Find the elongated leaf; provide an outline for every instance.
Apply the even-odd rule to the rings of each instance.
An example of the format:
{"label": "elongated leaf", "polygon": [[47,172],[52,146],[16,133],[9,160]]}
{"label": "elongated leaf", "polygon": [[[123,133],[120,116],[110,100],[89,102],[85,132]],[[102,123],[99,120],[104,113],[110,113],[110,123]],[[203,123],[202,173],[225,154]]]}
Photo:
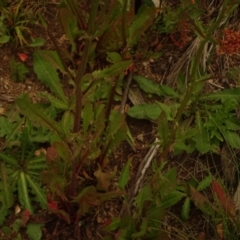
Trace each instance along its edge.
{"label": "elongated leaf", "polygon": [[28,236],[31,240],[41,240],[42,238],[42,228],[44,225],[44,224],[28,223],[27,226],[27,230],[26,232]]}
{"label": "elongated leaf", "polygon": [[130,160],[129,158],[123,169],[119,178],[119,180],[118,184],[120,188],[124,189],[124,188],[127,184],[129,180],[130,172],[130,167],[132,159],[131,157]]}
{"label": "elongated leaf", "polygon": [[53,106],[57,108],[57,109],[66,110],[68,109],[68,104],[55,97],[49,93],[45,93],[41,92],[39,93],[39,97],[43,98],[49,101],[52,105]]}
{"label": "elongated leaf", "polygon": [[40,56],[46,60],[48,62],[56,69],[57,69],[63,73],[64,74],[66,74],[67,73],[64,68],[64,65],[63,65],[59,56],[57,52],[56,51],[46,50],[40,50],[42,51],[38,51],[39,56]]}
{"label": "elongated leaf", "polygon": [[140,227],[140,231],[138,232],[133,233],[132,236],[133,239],[139,239],[139,237],[142,237],[146,234],[148,226],[149,219],[145,218],[144,218],[140,221],[142,221]]}
{"label": "elongated leaf", "polygon": [[201,191],[205,189],[210,186],[211,186],[212,180],[213,180],[213,176],[212,175],[208,175],[210,176],[207,176],[202,180],[201,181],[198,185],[196,189],[197,191]]}
{"label": "elongated leaf", "polygon": [[121,219],[119,218],[112,218],[110,221],[110,223],[104,230],[108,232],[111,231],[113,231],[120,227],[121,223]]}
{"label": "elongated leaf", "polygon": [[6,117],[2,116],[0,116],[0,127],[1,125],[0,132],[0,137],[4,137],[5,135],[9,135],[14,127],[15,127],[16,123],[11,123]]}
{"label": "elongated leaf", "polygon": [[4,153],[0,153],[0,159],[6,163],[16,167],[20,166],[19,165],[19,164],[15,158],[11,157],[8,156],[8,155]]}
{"label": "elongated leaf", "polygon": [[8,210],[6,206],[0,202],[0,224],[2,227],[2,223],[3,224],[5,220],[7,215],[8,215]]}
{"label": "elongated leaf", "polygon": [[141,10],[142,11],[139,11],[132,24],[129,29],[129,37],[127,40],[129,46],[131,47],[138,39],[147,29],[152,23],[155,17],[155,14],[156,10],[154,6],[152,7],[143,6]]}
{"label": "elongated leaf", "polygon": [[68,110],[64,112],[61,122],[61,125],[63,129],[66,132],[64,133],[68,133],[72,130],[74,122],[74,113],[73,115],[72,111]]}
{"label": "elongated leaf", "polygon": [[42,125],[46,127],[47,127],[54,132],[60,137],[64,136],[64,132],[57,122],[52,119],[46,115],[46,113],[37,105],[35,105],[26,100],[26,97],[24,97],[16,99],[16,102],[19,107],[24,115],[25,115],[30,119],[33,121],[36,121]]}
{"label": "elongated leaf", "polygon": [[181,218],[186,221],[187,220],[189,219],[190,212],[190,208],[191,200],[188,196],[185,200],[181,210]]}
{"label": "elongated leaf", "polygon": [[[0,123],[1,127],[0,129],[5,128],[5,131],[7,128],[7,132],[6,130],[3,136],[6,135],[5,141],[4,142],[2,146],[1,145],[1,150],[5,149],[9,144],[10,142],[19,131],[18,131],[20,127],[21,127],[23,123],[25,118],[19,119],[17,123],[12,123],[10,126],[9,124],[5,125],[6,121],[8,121],[8,119],[6,118],[2,119],[1,117],[0,119]],[[1,133],[1,129],[0,131]],[[2,136],[1,134],[0,136]]]}
{"label": "elongated leaf", "polygon": [[160,102],[157,102],[158,106],[159,105],[163,112],[165,112],[166,116],[168,121],[172,121],[174,119],[176,112],[173,111],[173,107],[172,109],[171,106],[168,105]]}
{"label": "elongated leaf", "polygon": [[198,208],[206,214],[208,215],[212,213],[213,207],[212,205],[207,198],[207,197],[198,191],[193,187],[190,184],[189,189],[190,199],[193,201],[197,208]]}
{"label": "elongated leaf", "polygon": [[223,208],[229,216],[233,217],[234,219],[236,216],[236,204],[231,198],[227,196],[226,192],[224,190],[217,181],[212,181],[212,186],[214,193],[216,193],[218,199]]}
{"label": "elongated leaf", "polygon": [[36,164],[42,164],[46,163],[46,157],[43,153],[41,156],[32,158],[28,161],[27,165],[30,166],[34,166]]}
{"label": "elongated leaf", "polygon": [[110,67],[102,69],[104,70],[96,71],[92,73],[95,79],[100,79],[104,78],[118,75],[124,73],[125,70],[129,67],[132,62],[133,61],[123,61],[115,63]]}
{"label": "elongated leaf", "polygon": [[240,149],[240,139],[239,135],[235,132],[231,131],[224,131],[224,134],[223,134],[226,141],[231,147],[238,149]]}
{"label": "elongated leaf", "polygon": [[211,148],[208,133],[207,128],[206,130],[203,126],[203,123],[199,112],[197,112],[196,115],[195,122],[198,129],[198,137],[194,138],[193,140],[195,141],[197,150],[201,153],[204,154],[211,150]]}
{"label": "elongated leaf", "polygon": [[47,61],[36,51],[35,53],[34,51],[34,70],[37,75],[39,79],[43,83],[50,88],[51,91],[66,104],[68,102],[59,80],[58,74],[55,68]]}
{"label": "elongated leaf", "polygon": [[176,190],[174,190],[167,195],[161,200],[161,207],[164,208],[168,208],[174,205],[180,201],[183,197],[186,197],[186,194]]}
{"label": "elongated leaf", "polygon": [[201,96],[200,95],[199,100],[219,100],[223,101],[228,100],[232,98],[233,99],[238,99],[236,100],[240,101],[240,88],[237,88],[233,89],[225,89],[221,91],[210,93],[209,95],[205,96]]}
{"label": "elongated leaf", "polygon": [[36,39],[32,38],[31,37],[32,43],[28,44],[28,46],[32,47],[36,47],[43,46],[46,42],[46,40],[42,38],[34,38]]}
{"label": "elongated leaf", "polygon": [[67,37],[71,43],[73,49],[71,50],[76,51],[76,48],[75,39],[77,35],[78,31],[77,20],[76,16],[74,16],[73,12],[68,9],[67,6],[63,6],[66,4],[61,4],[61,6],[59,10],[59,19],[63,29]]}
{"label": "elongated leaf", "polygon": [[32,189],[37,198],[38,202],[40,202],[42,207],[45,208],[46,208],[47,204],[46,193],[45,195],[43,191],[40,187],[39,184],[32,179],[31,178],[28,174],[25,174],[26,179],[29,185]]}
{"label": "elongated leaf", "polygon": [[139,85],[141,89],[147,93],[155,94],[159,96],[167,96],[178,97],[178,94],[171,88],[165,85],[158,84],[154,82],[154,81],[144,77],[135,75],[133,78]]}
{"label": "elongated leaf", "polygon": [[142,209],[143,211],[143,207],[145,203],[145,202],[150,201],[152,201],[153,200],[152,191],[150,184],[146,184],[139,192],[135,199],[135,204],[139,212],[141,213]]}
{"label": "elongated leaf", "polygon": [[12,189],[9,184],[8,177],[6,172],[5,165],[2,161],[0,164],[0,171],[1,181],[3,188],[3,193],[1,193],[0,200],[2,200],[2,201],[5,206],[5,207],[10,208],[13,204],[13,192],[11,191]]}
{"label": "elongated leaf", "polygon": [[30,200],[28,192],[28,188],[25,176],[25,173],[21,171],[19,175],[20,177],[19,186],[18,191],[21,191],[21,193],[19,193],[20,198],[22,197],[23,202],[25,210],[27,210],[32,214],[33,214],[33,210]]}
{"label": "elongated leaf", "polygon": [[127,113],[128,115],[134,118],[141,119],[149,119],[156,120],[160,115],[162,111],[161,107],[158,104],[154,103],[152,104],[142,104],[134,106],[129,109]]}
{"label": "elongated leaf", "polygon": [[157,126],[158,132],[158,134],[163,147],[167,144],[169,138],[170,132],[168,124],[168,121],[165,113],[163,112],[162,112],[159,118],[158,127]]}

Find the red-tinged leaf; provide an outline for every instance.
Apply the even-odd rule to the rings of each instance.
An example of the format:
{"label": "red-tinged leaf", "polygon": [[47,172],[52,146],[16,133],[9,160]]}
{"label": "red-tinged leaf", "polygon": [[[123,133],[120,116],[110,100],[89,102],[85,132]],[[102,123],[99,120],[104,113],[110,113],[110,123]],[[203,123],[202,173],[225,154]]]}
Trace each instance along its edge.
{"label": "red-tinged leaf", "polygon": [[129,72],[133,73],[134,71],[134,64],[132,62],[128,69]]}
{"label": "red-tinged leaf", "polygon": [[218,183],[219,182],[213,181],[212,182],[212,186],[213,190],[216,194],[220,202],[223,203],[225,200],[226,202],[227,196],[225,192],[222,188]]}
{"label": "red-tinged leaf", "polygon": [[236,214],[236,204],[232,199],[228,197],[224,190],[222,188],[217,181],[213,181],[212,184],[212,188],[217,197],[219,201],[219,202],[227,214],[231,217],[235,218]]}
{"label": "red-tinged leaf", "polygon": [[214,206],[212,205],[206,197],[206,196],[201,193],[195,189],[195,188],[190,185],[189,188],[189,194],[191,199],[194,203],[197,208],[198,208],[206,214],[210,214],[212,210],[215,210]]}
{"label": "red-tinged leaf", "polygon": [[49,210],[57,210],[58,208],[58,206],[57,202],[53,201],[52,201],[48,203],[48,206]]}
{"label": "red-tinged leaf", "polygon": [[58,217],[65,221],[69,224],[71,223],[70,217],[69,214],[64,211],[60,209],[55,209],[57,210],[51,210],[51,212],[57,215],[58,215]]}
{"label": "red-tinged leaf", "polygon": [[26,54],[22,53],[18,53],[18,55],[21,61],[24,62],[27,60],[28,56]]}
{"label": "red-tinged leaf", "polygon": [[57,210],[58,209],[58,205],[56,201],[54,201],[50,195],[50,193],[47,197],[48,201],[48,208],[50,211],[53,210]]}
{"label": "red-tinged leaf", "polygon": [[112,219],[108,218],[107,218],[104,224],[104,227],[106,227],[110,225],[112,221]]}
{"label": "red-tinged leaf", "polygon": [[31,215],[29,210],[24,210],[22,213],[22,217],[21,215],[22,219],[22,225],[24,228],[29,220],[30,216]]}

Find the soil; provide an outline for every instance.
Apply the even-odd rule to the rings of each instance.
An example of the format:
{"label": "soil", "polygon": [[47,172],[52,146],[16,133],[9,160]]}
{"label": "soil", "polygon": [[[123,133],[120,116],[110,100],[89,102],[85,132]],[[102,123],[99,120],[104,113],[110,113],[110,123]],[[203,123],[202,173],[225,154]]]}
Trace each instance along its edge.
{"label": "soil", "polygon": [[[1,45],[0,50],[1,63],[0,70],[0,115],[10,107],[14,105],[14,100],[19,94],[28,93],[33,102],[37,102],[41,100],[36,94],[40,91],[48,91],[48,89],[37,80],[37,77],[33,71],[33,48],[23,48],[19,46],[13,47],[12,43]],[[169,36],[160,34],[154,31],[149,33],[147,42],[139,44],[139,48],[155,52],[162,51],[162,56],[156,59],[152,58],[140,57],[135,60],[135,73],[148,78],[160,84],[166,84],[172,87],[176,87],[176,79],[173,77],[179,63],[182,71],[186,66],[186,62],[181,65],[179,61],[189,48],[194,39],[190,32],[186,44],[181,48],[174,45]],[[129,192],[132,183],[134,183],[138,168],[148,151],[155,138],[156,126],[154,122],[146,120],[138,120],[127,116],[127,121],[135,142],[134,150],[127,143],[123,143],[111,157],[118,167],[117,179],[121,170],[130,156],[133,159],[131,169],[131,179],[129,185]],[[169,155],[167,164],[165,170],[176,167],[178,174],[178,180],[181,182],[187,181],[193,177],[199,180],[203,179],[210,171],[213,175],[218,174],[222,175],[221,170],[220,155],[202,155],[195,153],[192,155],[183,154],[177,157]],[[187,236],[191,235],[197,239],[214,239],[208,229],[207,221],[203,218],[203,214],[193,206],[192,206],[190,219],[183,224],[175,217],[180,215],[182,201],[179,204],[169,210],[164,221],[166,231],[169,233],[166,239],[194,239]],[[79,233],[82,239],[103,239],[106,234],[104,230],[107,220],[119,215],[122,210],[123,199],[119,198],[114,200],[105,202],[103,205],[95,209],[93,214],[85,216],[79,223]],[[40,222],[44,224],[42,239],[47,240],[63,239],[74,240],[75,232],[75,225],[69,225],[54,215],[46,211],[37,213],[36,216],[31,217],[30,221],[35,222]],[[65,44],[63,34],[60,27],[57,23],[56,4],[49,4],[44,8],[43,15],[48,23],[49,29],[52,35],[60,45]],[[240,54],[229,56],[214,56],[215,59],[212,64],[209,71],[216,76],[223,76],[225,69],[232,67],[239,66],[240,62]],[[28,57],[24,63],[30,71],[24,81],[19,83],[13,80],[9,66],[12,58],[20,61],[18,54],[25,53]],[[238,85],[233,79],[219,78],[207,81],[205,88],[205,92],[211,92],[222,89]],[[31,31],[33,35],[44,38],[47,42],[43,49],[55,49],[47,33],[43,28],[36,28],[33,24]],[[237,12],[228,27],[236,29],[238,27],[235,23],[239,20],[239,12]],[[63,81],[64,88],[66,91],[67,95],[71,95],[73,90],[71,85]],[[9,226],[20,215],[14,214],[8,218]],[[144,101],[153,101],[142,92],[141,91]],[[168,1],[172,5],[179,3],[177,1]],[[131,86],[136,88],[136,84],[132,80]],[[3,234],[0,229],[0,238],[4,239]],[[128,99],[127,104],[132,105],[131,101]],[[25,240],[28,240],[27,236],[23,236]],[[177,32],[175,38],[179,37]],[[184,233],[179,236],[179,232]],[[150,170],[147,174],[151,174]]]}

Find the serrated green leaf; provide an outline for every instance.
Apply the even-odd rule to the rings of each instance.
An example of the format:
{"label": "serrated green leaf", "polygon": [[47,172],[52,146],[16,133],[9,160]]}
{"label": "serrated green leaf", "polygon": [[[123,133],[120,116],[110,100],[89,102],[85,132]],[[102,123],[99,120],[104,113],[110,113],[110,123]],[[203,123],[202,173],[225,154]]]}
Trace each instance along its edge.
{"label": "serrated green leaf", "polygon": [[146,234],[148,226],[149,219],[145,218],[142,218],[141,220],[140,231],[133,233],[132,236],[133,239],[137,239],[135,238],[139,239],[139,237],[142,237]]}
{"label": "serrated green leaf", "polygon": [[11,157],[6,154],[2,152],[0,152],[0,159],[6,163],[16,167],[19,167],[19,164],[15,158]]}
{"label": "serrated green leaf", "polygon": [[27,230],[26,232],[30,240],[41,240],[42,238],[42,228],[44,225],[44,224],[28,223],[27,226]]}
{"label": "serrated green leaf", "polygon": [[111,222],[104,230],[108,232],[111,231],[113,231],[119,228],[121,224],[121,219],[117,218],[113,218],[112,217]]}
{"label": "serrated green leaf", "polygon": [[130,158],[125,165],[120,175],[118,184],[121,189],[124,189],[127,184],[129,180],[130,174],[130,167],[132,160],[132,158]]}
{"label": "serrated green leaf", "polygon": [[188,197],[187,197],[184,202],[181,210],[181,218],[185,221],[189,219],[190,213],[190,209],[191,199]]}
{"label": "serrated green leaf", "polygon": [[10,134],[10,133],[14,127],[15,127],[16,123],[13,123],[9,121],[6,117],[2,116],[0,116],[0,127],[1,125],[0,132],[0,137],[4,137],[6,135]]}
{"label": "serrated green leaf", "polygon": [[144,203],[147,201],[151,201],[153,200],[152,191],[150,184],[146,184],[139,192],[135,199],[135,204],[139,212],[140,212],[140,214],[143,209]]}
{"label": "serrated green leaf", "polygon": [[138,39],[141,35],[152,23],[155,17],[155,12],[156,10],[154,6],[152,7],[143,6],[140,12],[139,10],[137,15],[136,15],[134,20],[129,28],[129,36],[127,40],[128,45],[129,47],[133,46]]}
{"label": "serrated green leaf", "polygon": [[13,124],[12,126],[13,127],[9,129],[10,131],[6,136],[5,141],[2,146],[1,148],[2,150],[8,146],[12,139],[14,139],[14,137],[18,134],[19,130],[19,129],[22,125],[25,119],[26,118],[23,118],[19,120],[18,119],[17,124]]}
{"label": "serrated green leaf", "polygon": [[40,50],[42,51],[38,51],[38,54],[53,66],[54,68],[60,70],[62,74],[66,74],[67,72],[65,70],[64,65],[63,65],[61,60],[57,52],[56,51],[48,50]]}
{"label": "serrated green leaf", "polygon": [[43,208],[46,208],[47,204],[46,194],[44,192],[41,188],[39,184],[32,179],[28,174],[25,174],[25,177],[29,185],[32,189],[34,193],[36,196],[37,201],[40,203]]}
{"label": "serrated green leaf", "polygon": [[209,94],[204,96],[200,96],[199,99],[200,100],[205,100],[203,101],[210,100],[218,100],[225,101],[231,99],[238,99],[236,100],[240,101],[240,88],[232,88],[230,89],[225,89],[221,91],[215,92]]}
{"label": "serrated green leaf", "polygon": [[68,110],[66,111],[65,111],[61,120],[61,125],[63,129],[66,132],[64,133],[68,133],[72,130],[74,122],[74,115],[72,111]]}
{"label": "serrated green leaf", "polygon": [[1,227],[4,222],[8,213],[8,210],[6,206],[0,202],[0,225]]}
{"label": "serrated green leaf", "polygon": [[163,103],[157,102],[157,103],[160,107],[162,110],[166,115],[168,121],[172,121],[174,118],[173,111],[171,107]]}
{"label": "serrated green leaf", "polygon": [[37,95],[39,95],[39,97],[43,98],[49,101],[52,105],[53,106],[57,108],[57,109],[66,110],[68,109],[68,105],[69,104],[65,103],[59,99],[58,99],[49,93],[45,93],[41,92]]}
{"label": "serrated green leaf", "polygon": [[34,71],[37,75],[40,81],[50,88],[51,91],[60,99],[66,104],[68,102],[64,92],[61,85],[58,75],[57,70],[47,61],[36,51],[35,53],[34,51]]}
{"label": "serrated green leaf", "polygon": [[36,47],[43,46],[46,42],[46,40],[42,38],[31,38],[32,41],[33,42],[27,45],[31,47]]}
{"label": "serrated green leaf", "polygon": [[154,81],[144,77],[136,75],[134,75],[133,78],[139,85],[141,89],[147,93],[159,95],[157,96],[167,96],[178,97],[178,94],[171,88],[165,85],[161,85],[157,83],[154,82]]}
{"label": "serrated green leaf", "polygon": [[107,55],[107,60],[110,62],[114,63],[122,61],[122,58],[120,54],[116,52],[108,52]]}
{"label": "serrated green leaf", "polygon": [[122,61],[120,62],[114,63],[111,67],[107,67],[102,70],[93,72],[92,74],[93,74],[94,79],[100,79],[115,76],[121,74],[129,67],[132,62],[133,61]]}
{"label": "serrated green leaf", "polygon": [[71,10],[66,7],[64,3],[62,3],[60,8],[59,9],[59,19],[62,27],[66,35],[70,42],[72,47],[72,51],[76,51],[76,46],[75,39],[79,31],[78,30],[78,24],[76,16],[75,16]]}
{"label": "serrated green leaf", "polygon": [[24,96],[15,100],[22,113],[30,119],[30,120],[35,121],[44,126],[47,127],[54,132],[60,137],[63,137],[64,133],[64,132],[57,122],[52,119],[37,105],[30,103],[31,102],[26,99],[26,96]]}
{"label": "serrated green leaf", "polygon": [[21,171],[19,175],[19,179],[20,181],[18,183],[19,186],[18,191],[22,191],[18,193],[23,202],[25,210],[29,210],[30,213],[33,214],[33,210],[30,199],[28,192],[28,188],[25,176],[25,173]]}
{"label": "serrated green leaf", "polygon": [[205,178],[201,180],[199,184],[198,184],[196,189],[197,191],[201,191],[205,189],[210,186],[213,180],[213,176],[211,175],[205,177],[203,177]]}
{"label": "serrated green leaf", "polygon": [[211,150],[211,148],[209,139],[208,130],[203,127],[203,123],[200,115],[198,111],[196,114],[195,121],[195,123],[197,127],[198,131],[198,137],[197,137],[193,139],[195,142],[197,150],[202,154],[204,154]]}
{"label": "serrated green leaf", "polygon": [[235,131],[240,130],[240,124],[238,119],[231,118],[233,119],[226,119],[225,122],[226,127],[228,130],[232,130]]}
{"label": "serrated green leaf", "polygon": [[160,115],[162,111],[162,110],[158,104],[154,103],[152,104],[142,104],[134,106],[129,109],[127,113],[128,115],[134,118],[141,119],[149,119],[156,120]]}
{"label": "serrated green leaf", "polygon": [[183,197],[187,197],[185,196],[187,195],[179,191],[175,190],[172,191],[161,200],[161,207],[164,208],[168,208],[174,205],[180,201]]}
{"label": "serrated green leaf", "polygon": [[223,135],[225,139],[228,144],[229,145],[234,148],[239,149],[240,149],[240,139],[239,135],[235,132],[231,131],[225,131],[224,130]]}
{"label": "serrated green leaf", "polygon": [[5,165],[3,162],[0,162],[0,175],[3,188],[3,193],[2,191],[0,199],[1,197],[2,202],[5,206],[6,208],[10,208],[13,204],[13,194],[12,189],[9,184],[8,177],[6,172]]}

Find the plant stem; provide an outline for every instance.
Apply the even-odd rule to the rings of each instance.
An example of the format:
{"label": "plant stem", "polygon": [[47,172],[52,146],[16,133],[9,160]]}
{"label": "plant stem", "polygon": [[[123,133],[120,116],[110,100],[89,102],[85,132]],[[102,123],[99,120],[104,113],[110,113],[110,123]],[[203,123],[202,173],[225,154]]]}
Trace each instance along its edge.
{"label": "plant stem", "polygon": [[82,107],[82,95],[83,97],[81,86],[81,81],[86,69],[87,64],[89,56],[90,49],[92,44],[94,32],[95,30],[95,23],[99,0],[92,0],[91,3],[91,9],[88,22],[88,26],[87,33],[89,37],[86,39],[85,46],[83,52],[82,59],[75,78],[74,80],[76,88],[75,92],[76,98],[75,112],[73,129],[73,133],[75,133],[79,132],[80,128],[80,123]]}
{"label": "plant stem", "polygon": [[[92,0],[91,3],[91,8],[88,22],[88,26],[87,33],[89,37],[87,38],[85,42],[85,46],[83,52],[82,60],[78,69],[77,72],[76,76],[74,80],[76,89],[75,92],[76,99],[75,110],[74,122],[73,129],[73,133],[78,133],[80,130],[80,124],[82,109],[82,97],[83,95],[81,87],[81,81],[84,74],[86,70],[86,67],[88,62],[89,54],[92,43],[93,37],[95,30],[95,24],[96,16],[98,8],[99,0]],[[77,166],[77,162],[80,161],[80,155],[79,155],[72,160],[72,174],[71,181],[68,192],[69,196],[74,197],[76,193],[75,188],[76,190],[77,176],[77,170],[78,172]]]}

